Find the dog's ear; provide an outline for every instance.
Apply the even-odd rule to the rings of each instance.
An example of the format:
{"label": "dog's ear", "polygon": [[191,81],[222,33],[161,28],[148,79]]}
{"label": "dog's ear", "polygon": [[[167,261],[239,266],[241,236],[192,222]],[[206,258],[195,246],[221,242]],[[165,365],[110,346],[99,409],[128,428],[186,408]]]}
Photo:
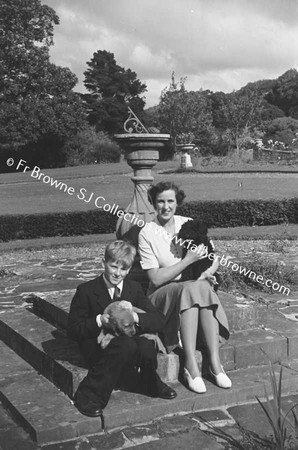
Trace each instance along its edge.
{"label": "dog's ear", "polygon": [[117,329],[117,316],[112,312],[114,311],[110,311],[110,315],[109,319],[108,330],[109,330],[114,333],[116,333]]}

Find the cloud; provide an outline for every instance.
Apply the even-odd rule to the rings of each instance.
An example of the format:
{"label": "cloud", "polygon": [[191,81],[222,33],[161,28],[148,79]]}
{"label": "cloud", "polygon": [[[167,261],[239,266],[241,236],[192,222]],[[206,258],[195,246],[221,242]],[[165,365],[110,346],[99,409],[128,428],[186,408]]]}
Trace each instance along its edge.
{"label": "cloud", "polygon": [[60,25],[55,27],[54,46],[51,51],[52,61],[63,66],[67,66],[76,73],[80,81],[78,89],[83,90],[83,73],[87,68],[86,64],[97,50],[106,50],[114,53],[117,63],[126,68],[131,68],[148,87],[147,98],[150,105],[159,97],[161,91],[170,81],[172,70],[179,76],[188,76],[187,88],[231,91],[257,79],[274,78],[280,75],[288,69],[298,65],[298,5],[296,0],[198,0],[86,0],[70,0],[61,2],[60,0],[45,0],[44,2],[55,9],[60,19]]}

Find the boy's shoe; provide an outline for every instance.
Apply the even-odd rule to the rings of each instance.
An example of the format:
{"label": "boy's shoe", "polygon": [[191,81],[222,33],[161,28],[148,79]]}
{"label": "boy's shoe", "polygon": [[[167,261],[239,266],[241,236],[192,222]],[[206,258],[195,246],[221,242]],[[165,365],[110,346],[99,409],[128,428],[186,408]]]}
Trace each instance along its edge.
{"label": "boy's shoe", "polygon": [[97,417],[102,416],[103,412],[101,404],[100,404],[89,399],[77,393],[76,393],[74,397],[74,404],[75,406],[81,414],[91,417]]}
{"label": "boy's shoe", "polygon": [[166,399],[170,400],[175,398],[177,395],[176,391],[162,381],[156,371],[151,367],[144,367],[140,374],[140,377],[142,392],[151,397],[158,398]]}
{"label": "boy's shoe", "polygon": [[177,392],[169,386],[162,382],[160,382],[157,391],[157,397],[164,399],[168,399],[169,400],[173,399],[177,397]]}

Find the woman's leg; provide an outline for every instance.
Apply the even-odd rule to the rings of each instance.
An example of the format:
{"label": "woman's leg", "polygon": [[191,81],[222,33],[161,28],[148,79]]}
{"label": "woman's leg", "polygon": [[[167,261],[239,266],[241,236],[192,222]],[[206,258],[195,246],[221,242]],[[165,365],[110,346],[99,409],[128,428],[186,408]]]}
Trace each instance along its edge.
{"label": "woman's leg", "polygon": [[217,321],[214,316],[212,308],[202,308],[199,312],[199,325],[201,328],[205,341],[209,355],[210,365],[211,369],[213,373],[218,374],[222,371],[221,364],[219,356],[219,326]]}
{"label": "woman's leg", "polygon": [[194,378],[201,375],[200,371],[197,364],[195,356],[198,326],[199,322],[199,311],[197,307],[193,307],[185,310],[181,313],[180,330],[180,334],[184,353],[185,361],[185,367],[189,372],[192,378]]}

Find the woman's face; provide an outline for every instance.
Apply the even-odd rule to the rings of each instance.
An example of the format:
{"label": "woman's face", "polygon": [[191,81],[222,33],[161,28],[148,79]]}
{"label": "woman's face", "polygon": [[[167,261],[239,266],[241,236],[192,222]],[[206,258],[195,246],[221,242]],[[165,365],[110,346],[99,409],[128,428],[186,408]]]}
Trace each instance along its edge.
{"label": "woman's face", "polygon": [[172,218],[176,211],[177,205],[176,195],[174,190],[167,190],[160,193],[156,196],[155,207],[155,211],[156,209],[158,219],[161,223],[165,223],[167,222]]}

